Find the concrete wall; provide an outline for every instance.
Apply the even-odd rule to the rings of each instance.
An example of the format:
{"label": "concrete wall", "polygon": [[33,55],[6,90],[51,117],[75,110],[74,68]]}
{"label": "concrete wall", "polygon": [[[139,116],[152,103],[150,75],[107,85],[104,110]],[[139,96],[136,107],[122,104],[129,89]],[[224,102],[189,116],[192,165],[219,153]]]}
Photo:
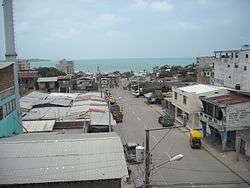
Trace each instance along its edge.
{"label": "concrete wall", "polygon": [[6,188],[63,188],[61,187],[66,188],[121,188],[121,180],[119,179],[114,179],[110,180],[102,180],[78,182],[73,182],[59,183],[55,183],[37,184],[32,184],[16,185],[2,186],[0,185],[1,188],[3,187]]}
{"label": "concrete wall", "polygon": [[[236,88],[235,87],[236,84],[240,84],[241,90],[250,91],[250,50],[246,50],[248,51],[240,51],[238,55],[238,58],[235,58],[235,52],[233,58],[218,58],[216,59],[216,63],[214,63],[214,84],[220,86],[224,86],[232,88]],[[246,54],[248,54],[249,58],[246,58]],[[247,70],[243,70],[245,66]],[[235,66],[236,64],[238,67],[237,69]]]}
{"label": "concrete wall", "polygon": [[[173,87],[172,89],[173,93],[172,100],[173,105],[174,105],[179,108],[183,111],[189,114],[188,123],[187,121],[189,127],[194,128],[201,128],[199,113],[202,109],[202,105],[201,101],[199,97],[202,96],[209,97],[215,95],[222,95],[227,93],[229,92],[225,89],[209,92],[198,94],[192,93],[188,93],[181,90]],[[186,104],[183,103],[183,96],[186,96]],[[177,101],[175,98],[175,91],[177,94]],[[175,111],[175,118],[177,118],[177,114]]]}
{"label": "concrete wall", "polygon": [[196,58],[197,64],[196,63],[197,77],[197,82],[201,84],[213,84],[213,72],[214,58],[213,56],[211,57],[198,57]]}
{"label": "concrete wall", "polygon": [[[1,120],[0,121],[0,138],[3,137],[10,136],[14,134],[18,134],[22,132],[21,120],[19,118],[18,113],[18,109],[16,104],[16,109],[14,110],[9,114]],[[0,107],[3,107],[4,105],[5,104],[14,99],[15,99],[15,95],[13,95],[0,101]]]}
{"label": "concrete wall", "polygon": [[241,103],[233,105],[228,106],[226,109],[226,118],[227,130],[235,130],[250,129],[250,102],[246,103]]}
{"label": "concrete wall", "polygon": [[[239,152],[240,148],[244,148],[245,152],[245,155],[249,157],[250,157],[250,130],[240,130],[242,131],[237,131],[236,136],[236,143],[238,143],[238,148],[236,148],[236,151]],[[242,143],[243,140],[245,143],[245,145],[241,145]]]}

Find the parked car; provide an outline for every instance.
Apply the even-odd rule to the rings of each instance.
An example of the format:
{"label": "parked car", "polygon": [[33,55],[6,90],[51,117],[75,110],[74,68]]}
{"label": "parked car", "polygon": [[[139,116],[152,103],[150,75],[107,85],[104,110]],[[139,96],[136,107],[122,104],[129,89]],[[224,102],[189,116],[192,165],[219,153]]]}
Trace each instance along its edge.
{"label": "parked car", "polygon": [[163,115],[158,118],[158,123],[160,123],[163,127],[167,127],[175,125],[174,124],[174,118],[167,114]]}

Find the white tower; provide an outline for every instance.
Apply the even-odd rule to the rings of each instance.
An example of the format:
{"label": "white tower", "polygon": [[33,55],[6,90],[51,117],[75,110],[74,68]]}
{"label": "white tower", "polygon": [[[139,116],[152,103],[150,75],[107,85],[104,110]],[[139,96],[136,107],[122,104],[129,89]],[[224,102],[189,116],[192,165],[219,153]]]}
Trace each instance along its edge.
{"label": "white tower", "polygon": [[12,0],[3,0],[2,6],[3,6],[4,19],[4,23],[5,41],[5,46],[6,52],[5,54],[6,62],[14,63],[14,73],[15,91],[16,107],[18,114],[18,121],[21,126],[22,124],[21,120],[20,101],[19,87],[18,80],[17,67],[17,63],[16,59],[17,55],[15,51],[15,35],[14,31],[13,14],[13,4]]}
{"label": "white tower", "polygon": [[5,53],[6,61],[9,62],[15,62],[16,60],[17,55],[15,51],[15,43],[14,32],[13,15],[13,11],[12,0],[3,0],[3,4],[4,22],[5,39],[5,43],[6,55]]}

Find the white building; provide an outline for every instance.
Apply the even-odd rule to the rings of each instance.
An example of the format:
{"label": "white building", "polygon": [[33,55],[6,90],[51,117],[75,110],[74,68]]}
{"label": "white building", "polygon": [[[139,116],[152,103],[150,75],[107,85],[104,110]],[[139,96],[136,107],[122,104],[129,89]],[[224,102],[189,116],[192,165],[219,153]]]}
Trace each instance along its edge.
{"label": "white building", "polygon": [[250,49],[247,45],[248,48],[237,50],[219,51],[215,51],[214,76],[214,84],[218,86],[223,86],[239,90],[246,91],[250,91],[250,56],[249,58],[250,53]]}
{"label": "white building", "polygon": [[198,84],[194,85],[182,87],[176,88],[177,87],[172,87],[173,94],[171,99],[168,99],[172,104],[173,113],[175,117],[175,120],[179,123],[187,126],[191,128],[201,128],[199,117],[200,113],[202,110],[202,104],[200,98],[202,96],[213,96],[222,95],[228,93],[228,91],[226,88],[222,87],[201,84]]}
{"label": "white building", "polygon": [[17,62],[18,67],[18,71],[30,70],[31,69],[30,64],[31,63],[27,60],[25,59],[22,59],[18,60],[18,64]]}
{"label": "white building", "polygon": [[[203,105],[203,110],[200,117],[201,122],[204,135],[209,134],[211,135],[211,141],[215,144],[216,139],[220,138],[222,143],[222,149],[225,150],[227,146],[227,148],[235,149],[245,155],[250,156],[250,135],[249,137],[250,125],[249,123],[250,119],[250,96],[234,93],[233,92],[229,94],[213,97],[205,97],[201,98]],[[215,135],[221,135],[218,137]]]}
{"label": "white building", "polygon": [[62,60],[58,62],[60,63],[56,64],[56,69],[58,69],[58,70],[67,74],[73,74],[74,72],[74,63],[73,61],[69,61],[65,59]]}

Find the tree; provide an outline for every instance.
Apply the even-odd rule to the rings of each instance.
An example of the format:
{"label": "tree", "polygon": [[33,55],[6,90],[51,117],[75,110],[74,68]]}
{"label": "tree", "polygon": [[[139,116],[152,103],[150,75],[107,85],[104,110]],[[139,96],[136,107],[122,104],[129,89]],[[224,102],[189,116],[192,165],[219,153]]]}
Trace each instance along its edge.
{"label": "tree", "polygon": [[37,70],[39,75],[43,77],[55,77],[57,76],[66,75],[66,73],[60,71],[53,67],[40,67],[35,70]]}

